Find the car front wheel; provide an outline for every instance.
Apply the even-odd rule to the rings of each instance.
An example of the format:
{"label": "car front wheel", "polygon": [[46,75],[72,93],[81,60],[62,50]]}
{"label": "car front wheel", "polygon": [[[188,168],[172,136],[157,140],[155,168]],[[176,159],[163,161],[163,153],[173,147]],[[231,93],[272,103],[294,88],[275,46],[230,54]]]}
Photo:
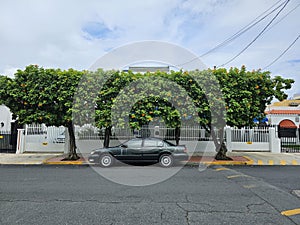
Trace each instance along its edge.
{"label": "car front wheel", "polygon": [[173,155],[168,154],[164,154],[160,156],[159,161],[160,166],[165,167],[171,167],[173,165],[174,161],[173,157],[171,156]]}
{"label": "car front wheel", "polygon": [[113,156],[109,154],[104,154],[100,156],[99,163],[101,167],[109,167],[113,165],[113,160],[114,162]]}

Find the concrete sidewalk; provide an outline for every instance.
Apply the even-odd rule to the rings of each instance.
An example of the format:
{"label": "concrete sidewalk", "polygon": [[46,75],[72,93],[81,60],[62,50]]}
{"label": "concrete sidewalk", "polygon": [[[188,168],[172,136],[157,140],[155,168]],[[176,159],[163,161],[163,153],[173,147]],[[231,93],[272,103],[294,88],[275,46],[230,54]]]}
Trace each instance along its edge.
{"label": "concrete sidewalk", "polygon": [[4,153],[0,153],[0,165],[39,165],[43,164],[48,160],[52,158],[55,158],[61,155],[62,154],[38,153],[34,153],[18,154]]}
{"label": "concrete sidewalk", "polygon": [[262,166],[266,165],[270,166],[275,165],[292,165],[297,166],[295,165],[300,165],[300,153],[278,153],[278,154],[267,152],[230,152],[226,154],[234,160],[230,161],[214,160],[214,156],[203,156],[196,154],[193,155],[190,159],[189,164],[194,163],[201,163],[209,165],[257,165]]}
{"label": "concrete sidewalk", "polygon": [[[201,164],[212,165],[273,165],[300,165],[300,153],[283,153],[277,154],[266,152],[231,152],[226,154],[234,160],[230,161],[223,161],[215,160],[213,155],[205,155],[198,153],[191,156],[189,161],[186,165],[197,165]],[[65,155],[61,154],[35,153],[15,154],[10,154],[0,153],[0,165],[53,165],[90,165],[87,161],[87,155],[85,155],[76,161],[63,161]]]}

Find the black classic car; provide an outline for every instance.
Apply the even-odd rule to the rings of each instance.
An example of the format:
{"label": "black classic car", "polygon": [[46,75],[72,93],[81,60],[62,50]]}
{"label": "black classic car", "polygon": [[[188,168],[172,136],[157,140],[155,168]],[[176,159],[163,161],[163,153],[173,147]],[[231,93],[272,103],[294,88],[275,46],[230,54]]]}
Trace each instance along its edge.
{"label": "black classic car", "polygon": [[171,167],[175,161],[186,161],[189,157],[187,153],[187,148],[183,145],[177,146],[167,141],[157,138],[135,138],[130,140],[129,140],[122,144],[114,147],[104,148],[98,149],[91,152],[88,160],[90,163],[94,163],[98,164],[103,167],[109,167],[113,165],[116,159],[122,162],[129,163],[140,162],[144,162],[159,163],[163,167]]}

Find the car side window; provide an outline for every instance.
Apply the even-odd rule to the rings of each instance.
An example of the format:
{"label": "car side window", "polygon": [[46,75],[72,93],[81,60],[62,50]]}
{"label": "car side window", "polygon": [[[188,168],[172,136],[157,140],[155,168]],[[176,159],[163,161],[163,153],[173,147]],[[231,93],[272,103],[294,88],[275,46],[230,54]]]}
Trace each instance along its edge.
{"label": "car side window", "polygon": [[144,140],[144,147],[157,147],[157,140],[146,140],[148,139]]}
{"label": "car side window", "polygon": [[128,147],[129,148],[140,148],[142,145],[142,140],[131,140],[125,143]]}

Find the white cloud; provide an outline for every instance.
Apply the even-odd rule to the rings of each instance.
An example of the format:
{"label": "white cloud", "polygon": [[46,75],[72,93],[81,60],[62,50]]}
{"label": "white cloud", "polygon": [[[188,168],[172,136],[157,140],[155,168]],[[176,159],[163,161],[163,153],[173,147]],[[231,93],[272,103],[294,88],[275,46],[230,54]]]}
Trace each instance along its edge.
{"label": "white cloud", "polygon": [[14,74],[16,73],[19,68],[8,67],[7,66],[4,70],[3,74],[0,75],[6,75],[7,77],[14,78]]}
{"label": "white cloud", "polygon": [[[218,44],[240,29],[276,2],[272,0],[234,1],[222,0],[147,0],[143,1],[133,0],[126,1],[114,0],[106,1],[100,0],[79,1],[75,2],[70,0],[62,1],[55,0],[49,1],[27,0],[1,1],[0,14],[0,47],[2,56],[0,63],[0,74],[9,74],[16,68],[23,68],[29,64],[36,64],[46,67],[59,67],[65,69],[71,67],[77,69],[87,69],[101,56],[110,49],[135,41],[150,40],[169,41],[189,49],[196,54],[200,55]],[[250,70],[264,67],[278,56],[293,40],[298,34],[298,22],[299,7],[284,20],[276,25],[260,38],[239,57],[227,66],[240,66],[244,63]],[[266,24],[267,19],[263,24],[248,32],[229,45],[203,58],[204,63],[211,67],[225,62],[236,54],[259,33]],[[281,74],[286,77],[291,77],[297,80],[292,91],[300,92],[298,87],[300,82],[299,65],[288,63],[288,61],[299,59],[298,54],[300,46],[297,42],[294,47],[275,64],[269,68],[274,74]],[[101,24],[104,33],[97,33],[87,32],[86,27],[90,24]],[[282,15],[298,4],[291,1]],[[107,36],[105,32],[110,32]]]}

